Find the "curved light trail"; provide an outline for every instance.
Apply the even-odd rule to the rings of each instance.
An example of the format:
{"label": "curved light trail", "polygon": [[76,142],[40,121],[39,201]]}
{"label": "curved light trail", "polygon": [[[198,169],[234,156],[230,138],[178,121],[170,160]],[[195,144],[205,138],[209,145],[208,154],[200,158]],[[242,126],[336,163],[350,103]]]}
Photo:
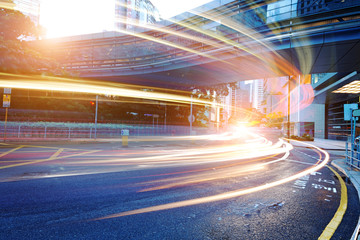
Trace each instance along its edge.
{"label": "curved light trail", "polygon": [[[254,187],[225,192],[221,194],[198,198],[182,201],[158,205],[114,214],[94,219],[92,220],[101,220],[125,216],[152,212],[157,211],[189,206],[206,203],[229,199],[264,190],[284,184],[297,179],[320,169],[328,163],[329,159],[329,154],[325,151],[311,144],[300,142],[305,145],[309,146],[319,153],[319,161],[314,165],[300,172],[294,174],[285,178],[261,185]],[[181,186],[188,184],[198,183],[220,179],[230,177],[240,176],[246,173],[248,174],[255,171],[260,171],[266,165],[286,159],[290,155],[289,150],[293,148],[289,143],[281,142],[284,144],[283,149],[286,149],[284,156],[272,161],[258,164],[251,165],[246,168],[230,168],[235,171],[227,172],[224,170],[220,176],[201,174],[194,178],[190,177],[181,177],[173,179],[170,179],[176,182],[174,183],[165,184],[158,187],[149,188],[141,191],[150,191]],[[320,153],[321,153],[325,156],[323,160]],[[168,181],[166,178],[164,182]],[[224,171],[226,175],[224,176]]]}

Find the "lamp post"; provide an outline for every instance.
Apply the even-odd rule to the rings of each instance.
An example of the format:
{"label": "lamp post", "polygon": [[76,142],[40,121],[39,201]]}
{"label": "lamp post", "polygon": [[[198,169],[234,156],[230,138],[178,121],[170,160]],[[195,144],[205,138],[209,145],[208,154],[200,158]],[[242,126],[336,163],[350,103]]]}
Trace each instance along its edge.
{"label": "lamp post", "polygon": [[190,113],[189,119],[190,125],[190,135],[192,135],[192,129],[193,115],[193,110],[192,101],[193,97],[191,94],[191,98]]}
{"label": "lamp post", "polygon": [[166,119],[167,115],[166,117],[167,113],[167,106],[165,101],[164,103],[160,103],[161,106],[164,106],[165,110],[164,108],[164,128],[166,132]]}
{"label": "lamp post", "polygon": [[290,99],[291,92],[290,83],[291,79],[290,81],[290,77],[289,75],[288,88],[288,108],[287,110],[288,114],[287,119],[288,117],[287,122],[287,133],[289,139],[290,137],[290,103],[291,97]]}
{"label": "lamp post", "polygon": [[96,95],[96,102],[95,117],[95,128],[94,137],[96,140],[97,136],[97,125],[98,111],[98,95]]}

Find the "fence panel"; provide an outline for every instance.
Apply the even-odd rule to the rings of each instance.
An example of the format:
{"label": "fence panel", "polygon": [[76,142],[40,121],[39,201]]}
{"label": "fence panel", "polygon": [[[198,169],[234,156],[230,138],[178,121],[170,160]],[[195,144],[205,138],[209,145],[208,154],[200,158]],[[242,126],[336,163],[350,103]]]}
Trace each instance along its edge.
{"label": "fence panel", "polygon": [[[6,134],[5,129],[4,122],[0,123],[0,138],[13,139],[89,139],[95,139],[95,129],[93,124],[71,123],[43,123],[21,122],[9,122],[6,127]],[[128,129],[130,133],[130,136],[185,136],[190,134],[190,130],[189,126],[169,125],[165,126],[161,125],[143,124],[101,124],[97,126],[96,134],[96,138],[121,138],[121,129]],[[205,134],[208,132],[208,128],[193,128],[193,132],[197,134]]]}

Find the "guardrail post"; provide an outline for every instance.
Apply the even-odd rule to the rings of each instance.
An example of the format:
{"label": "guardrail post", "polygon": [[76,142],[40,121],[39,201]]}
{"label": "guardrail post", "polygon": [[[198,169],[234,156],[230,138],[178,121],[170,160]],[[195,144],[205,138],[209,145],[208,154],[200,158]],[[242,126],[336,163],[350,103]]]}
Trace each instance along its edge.
{"label": "guardrail post", "polygon": [[348,150],[349,137],[347,137],[346,146],[345,144],[345,148],[346,152],[345,150],[346,156],[346,163],[349,163],[349,151],[348,153],[349,148]]}
{"label": "guardrail post", "polygon": [[47,137],[47,126],[45,126],[44,135],[45,140]]}

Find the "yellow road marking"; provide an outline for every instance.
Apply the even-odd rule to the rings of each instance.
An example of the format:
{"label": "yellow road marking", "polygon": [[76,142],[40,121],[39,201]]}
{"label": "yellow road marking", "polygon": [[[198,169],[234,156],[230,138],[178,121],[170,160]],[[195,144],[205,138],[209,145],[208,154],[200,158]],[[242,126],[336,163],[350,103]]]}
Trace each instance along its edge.
{"label": "yellow road marking", "polygon": [[[44,146],[28,145],[21,145],[22,147],[31,148],[38,148],[53,149],[59,149],[59,147],[54,147]],[[68,150],[80,151],[84,151],[83,149],[79,149],[67,148],[62,148]],[[9,146],[11,144],[4,143],[0,143],[0,145],[5,145]]]}
{"label": "yellow road marking", "polygon": [[5,166],[1,166],[0,169],[2,169],[14,167],[20,166],[27,165],[35,163],[45,162],[48,161],[61,159],[68,158],[76,156],[79,156],[96,152],[101,151],[99,150],[94,150],[81,153],[74,154],[60,157],[58,157],[60,153],[65,149],[61,148],[59,150],[53,154],[50,158],[46,159],[36,160],[25,162]]}
{"label": "yellow road marking", "polygon": [[56,149],[40,150],[25,150],[25,149],[24,147],[21,151],[21,153],[53,153]]}
{"label": "yellow road marking", "polygon": [[19,149],[24,147],[25,146],[21,145],[17,147],[8,151],[1,154],[0,153],[0,157],[2,157]]}
{"label": "yellow road marking", "polygon": [[337,228],[341,222],[347,208],[348,199],[347,198],[347,189],[346,185],[344,181],[338,173],[333,169],[331,167],[327,166],[337,177],[339,179],[341,187],[341,197],[340,204],[334,216],[321,235],[318,239],[319,240],[327,240],[331,238],[335,232]]}
{"label": "yellow road marking", "polygon": [[59,150],[53,154],[49,159],[49,160],[57,158],[57,156],[59,156],[61,152],[63,152],[64,149],[63,148],[59,148],[61,149],[57,149]]}
{"label": "yellow road marking", "polygon": [[12,160],[8,161],[0,161],[0,163],[8,163],[21,162],[25,162],[34,161],[32,160]]}

